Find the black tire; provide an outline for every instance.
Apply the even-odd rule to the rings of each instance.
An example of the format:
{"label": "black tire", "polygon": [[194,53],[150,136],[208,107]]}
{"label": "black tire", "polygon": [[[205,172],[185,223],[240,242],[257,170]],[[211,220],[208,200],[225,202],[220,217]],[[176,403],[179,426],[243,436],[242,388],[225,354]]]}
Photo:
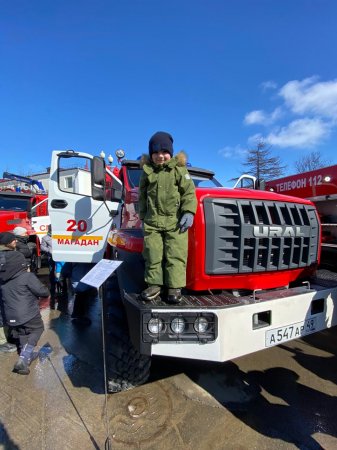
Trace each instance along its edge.
{"label": "black tire", "polygon": [[103,303],[105,327],[106,360],[107,366],[107,387],[109,392],[113,393],[128,390],[140,385],[146,382],[150,375],[151,357],[140,354],[135,348],[131,342],[129,334],[126,313],[120,296],[120,292],[116,275],[112,276],[106,283],[103,292]]}

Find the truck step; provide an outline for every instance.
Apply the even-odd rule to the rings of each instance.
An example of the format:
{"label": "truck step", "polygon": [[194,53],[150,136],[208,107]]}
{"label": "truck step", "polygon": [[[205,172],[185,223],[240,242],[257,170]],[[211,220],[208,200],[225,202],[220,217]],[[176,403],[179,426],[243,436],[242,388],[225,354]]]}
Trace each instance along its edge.
{"label": "truck step", "polygon": [[130,301],[136,303],[144,309],[152,310],[153,308],[168,309],[187,309],[192,307],[211,308],[218,308],[238,306],[248,302],[248,297],[235,297],[228,294],[222,294],[214,295],[216,294],[183,295],[181,302],[174,305],[166,303],[163,298],[159,297],[151,301],[146,302],[141,299],[139,294],[133,293],[125,293],[125,297]]}

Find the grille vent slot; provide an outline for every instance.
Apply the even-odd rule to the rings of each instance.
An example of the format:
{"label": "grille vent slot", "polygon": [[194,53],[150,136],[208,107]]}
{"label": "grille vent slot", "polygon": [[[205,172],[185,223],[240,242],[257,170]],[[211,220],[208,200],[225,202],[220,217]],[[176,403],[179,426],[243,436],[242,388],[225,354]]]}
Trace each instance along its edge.
{"label": "grille vent slot", "polygon": [[206,198],[204,202],[206,229],[206,274],[256,273],[260,272],[286,270],[306,267],[316,262],[318,257],[319,225],[314,206],[294,203],[239,199],[241,200]]}

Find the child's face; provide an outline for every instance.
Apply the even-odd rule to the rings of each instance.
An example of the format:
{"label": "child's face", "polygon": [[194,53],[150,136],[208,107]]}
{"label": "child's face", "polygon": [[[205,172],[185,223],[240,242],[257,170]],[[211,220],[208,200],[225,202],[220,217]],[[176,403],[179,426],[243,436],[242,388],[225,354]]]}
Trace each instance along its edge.
{"label": "child's face", "polygon": [[165,151],[161,151],[153,153],[152,154],[152,162],[157,165],[161,165],[170,160],[171,158],[171,156],[169,152]]}
{"label": "child's face", "polygon": [[6,247],[7,247],[13,250],[16,248],[17,242],[15,238],[13,241],[6,245]]}

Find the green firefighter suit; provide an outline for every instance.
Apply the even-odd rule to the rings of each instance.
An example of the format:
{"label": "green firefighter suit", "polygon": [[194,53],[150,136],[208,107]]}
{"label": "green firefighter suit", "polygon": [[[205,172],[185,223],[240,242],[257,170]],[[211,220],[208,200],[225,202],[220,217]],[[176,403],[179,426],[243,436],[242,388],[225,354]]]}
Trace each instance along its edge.
{"label": "green firefighter suit", "polygon": [[145,154],[142,159],[143,169],[139,189],[139,216],[144,225],[144,245],[143,254],[145,261],[145,281],[150,285],[166,286],[168,288],[180,288],[186,286],[186,269],[188,242],[188,233],[181,233],[178,225],[183,213],[190,213],[195,214],[197,204],[194,185],[186,168],[186,155],[182,151],[162,165],[154,165]]}

